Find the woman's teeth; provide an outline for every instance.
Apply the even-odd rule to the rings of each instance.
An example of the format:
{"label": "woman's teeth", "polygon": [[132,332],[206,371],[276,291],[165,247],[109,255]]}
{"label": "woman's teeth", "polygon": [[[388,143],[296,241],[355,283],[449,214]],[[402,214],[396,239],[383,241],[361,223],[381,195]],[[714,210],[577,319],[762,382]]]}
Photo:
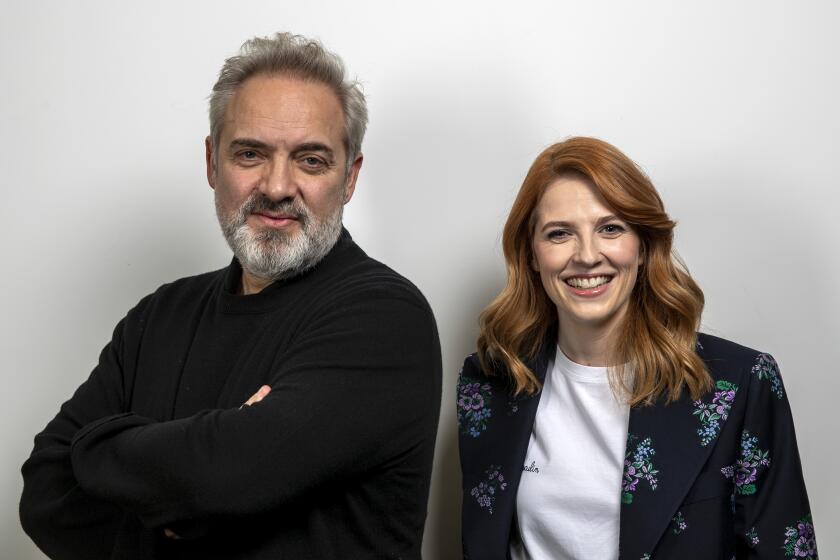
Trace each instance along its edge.
{"label": "woman's teeth", "polygon": [[598,287],[609,282],[612,277],[606,276],[599,276],[595,277],[589,277],[585,278],[581,277],[573,277],[566,279],[566,283],[574,288],[583,289],[589,289]]}

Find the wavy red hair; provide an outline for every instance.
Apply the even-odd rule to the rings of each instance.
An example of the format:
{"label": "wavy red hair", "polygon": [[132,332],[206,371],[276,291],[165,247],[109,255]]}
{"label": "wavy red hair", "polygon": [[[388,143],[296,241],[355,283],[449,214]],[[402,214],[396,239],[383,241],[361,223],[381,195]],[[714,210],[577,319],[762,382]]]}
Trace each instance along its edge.
{"label": "wavy red hair", "polygon": [[695,349],[696,335],[704,303],[703,293],[672,249],[674,223],[666,213],[661,199],[648,177],[636,164],[614,146],[594,138],[574,137],[548,147],[534,161],[519,191],[505,225],[502,242],[507,269],[507,283],[502,291],[480,316],[479,357],[486,372],[492,375],[501,370],[510,377],[515,394],[539,391],[539,382],[525,362],[532,360],[557,326],[557,310],[543,288],[539,275],[531,268],[535,209],[547,187],[560,177],[572,174],[582,176],[592,183],[611,209],[632,227],[639,237],[644,260],[630,298],[630,304],[616,337],[609,363],[622,364],[610,368],[611,382],[631,406],[651,403],[660,397],[673,402],[686,388],[694,400],[711,387],[711,379]]}

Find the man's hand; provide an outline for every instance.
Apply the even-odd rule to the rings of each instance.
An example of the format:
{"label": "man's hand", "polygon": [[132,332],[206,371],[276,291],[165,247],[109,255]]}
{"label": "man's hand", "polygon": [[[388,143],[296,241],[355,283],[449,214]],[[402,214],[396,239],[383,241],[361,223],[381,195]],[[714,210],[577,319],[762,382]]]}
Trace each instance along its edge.
{"label": "man's hand", "polygon": [[268,395],[271,390],[271,387],[267,385],[264,385],[259,388],[257,392],[252,395],[240,408],[254,404],[261,401],[264,397]]}
{"label": "man's hand", "polygon": [[[260,401],[271,392],[271,387],[267,385],[263,385],[239,408],[247,407]],[[177,540],[181,538],[177,533],[168,528],[163,528],[164,536],[170,539]]]}

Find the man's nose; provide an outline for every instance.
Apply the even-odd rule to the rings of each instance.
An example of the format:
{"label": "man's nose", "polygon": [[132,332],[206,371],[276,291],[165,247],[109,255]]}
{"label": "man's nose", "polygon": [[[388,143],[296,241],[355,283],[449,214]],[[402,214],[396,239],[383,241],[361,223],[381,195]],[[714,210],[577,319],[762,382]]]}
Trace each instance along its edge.
{"label": "man's nose", "polygon": [[260,184],[260,192],[270,199],[277,201],[296,197],[298,190],[297,178],[291,163],[286,160],[280,160],[276,161],[272,161],[271,165],[266,166],[266,172]]}

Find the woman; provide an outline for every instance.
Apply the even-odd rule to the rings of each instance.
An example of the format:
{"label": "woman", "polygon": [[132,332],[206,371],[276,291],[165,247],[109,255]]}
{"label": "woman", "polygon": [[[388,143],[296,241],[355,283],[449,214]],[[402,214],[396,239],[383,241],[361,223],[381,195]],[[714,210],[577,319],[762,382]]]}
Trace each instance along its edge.
{"label": "woman", "polygon": [[697,331],[703,305],[703,293],[672,254],[673,226],[653,185],[639,168],[615,147],[592,138],[572,138],[546,149],[534,162],[515,201],[504,230],[503,245],[508,274],[507,286],[482,314],[478,353],[466,359],[459,380],[458,413],[463,484],[463,557],[478,560],[502,558],[525,559],[818,558],[788,401],[773,357]]}

